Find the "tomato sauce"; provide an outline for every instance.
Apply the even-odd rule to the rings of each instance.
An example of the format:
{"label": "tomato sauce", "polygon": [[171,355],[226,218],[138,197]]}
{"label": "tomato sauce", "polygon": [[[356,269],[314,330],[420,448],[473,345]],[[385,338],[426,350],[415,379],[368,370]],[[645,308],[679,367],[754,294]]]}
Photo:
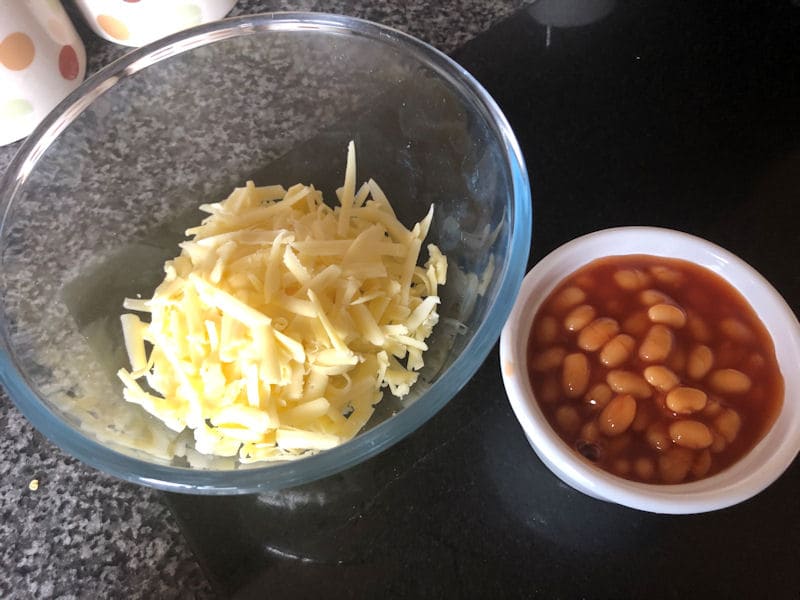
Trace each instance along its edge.
{"label": "tomato sauce", "polygon": [[538,402],[551,425],[568,445],[601,468],[627,479],[651,483],[682,483],[715,475],[742,458],[762,439],[777,418],[783,402],[784,385],[770,335],[752,308],[738,291],[714,272],[687,261],[642,255],[604,257],[585,266],[563,280],[542,304],[533,322],[528,348],[528,372]]}

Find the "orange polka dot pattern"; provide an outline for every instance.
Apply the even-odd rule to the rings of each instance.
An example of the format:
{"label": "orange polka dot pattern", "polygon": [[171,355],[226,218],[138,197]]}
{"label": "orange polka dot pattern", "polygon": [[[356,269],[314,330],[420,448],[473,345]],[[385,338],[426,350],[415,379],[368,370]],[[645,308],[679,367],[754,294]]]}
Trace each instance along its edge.
{"label": "orange polka dot pattern", "polygon": [[[77,85],[82,71],[81,57],[82,49],[69,20],[58,0],[48,0],[46,4],[34,9],[45,13],[34,12],[42,32],[33,25],[31,30],[25,31],[25,18],[17,31],[13,31],[0,40],[0,71],[12,72],[12,80],[25,82],[20,90],[13,88],[0,96],[0,146],[19,139],[31,130],[52,105]],[[49,78],[53,84],[53,92],[48,91],[49,84],[37,87],[31,84]],[[56,78],[73,83],[66,86],[56,83]]]}
{"label": "orange polka dot pattern", "polygon": [[96,17],[96,21],[99,27],[107,34],[113,38],[120,40],[126,40],[130,37],[130,33],[126,25],[118,19],[109,15],[101,14]]}
{"label": "orange polka dot pattern", "polygon": [[[0,42],[0,63],[6,68],[13,71],[21,71],[32,65],[36,52],[34,43],[26,33],[16,32],[9,35]],[[73,80],[79,75],[80,67],[77,53],[71,45],[67,44],[62,47],[59,53],[58,60],[59,71],[62,77],[67,80]]]}
{"label": "orange polka dot pattern", "polygon": [[27,34],[20,32],[14,32],[4,38],[0,44],[0,64],[12,71],[21,71],[28,67],[33,61],[35,54],[35,48],[32,40]]}

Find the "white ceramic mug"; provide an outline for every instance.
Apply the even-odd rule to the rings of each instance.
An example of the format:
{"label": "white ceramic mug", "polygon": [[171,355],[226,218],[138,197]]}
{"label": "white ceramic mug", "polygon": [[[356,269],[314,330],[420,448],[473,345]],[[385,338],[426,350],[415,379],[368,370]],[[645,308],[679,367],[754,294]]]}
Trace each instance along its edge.
{"label": "white ceramic mug", "polygon": [[170,34],[192,26],[220,19],[226,15],[235,4],[235,0],[76,0],[76,4],[95,33],[110,41],[129,46],[140,46]]}
{"label": "white ceramic mug", "polygon": [[0,145],[5,145],[27,136],[50,110],[82,82],[85,74],[86,58],[84,46],[59,0],[0,0]]}

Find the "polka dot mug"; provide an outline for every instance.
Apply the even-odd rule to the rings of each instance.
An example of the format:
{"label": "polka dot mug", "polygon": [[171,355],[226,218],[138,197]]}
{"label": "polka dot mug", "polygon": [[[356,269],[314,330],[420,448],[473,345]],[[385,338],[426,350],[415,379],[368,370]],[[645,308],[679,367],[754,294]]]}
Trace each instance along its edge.
{"label": "polka dot mug", "polygon": [[192,26],[216,20],[225,16],[235,4],[237,0],[76,0],[76,4],[95,33],[110,41],[129,46],[140,46],[170,34]]}
{"label": "polka dot mug", "polygon": [[66,96],[81,83],[85,75],[86,59],[84,46],[59,0],[0,0],[0,145],[6,145],[24,137]]}

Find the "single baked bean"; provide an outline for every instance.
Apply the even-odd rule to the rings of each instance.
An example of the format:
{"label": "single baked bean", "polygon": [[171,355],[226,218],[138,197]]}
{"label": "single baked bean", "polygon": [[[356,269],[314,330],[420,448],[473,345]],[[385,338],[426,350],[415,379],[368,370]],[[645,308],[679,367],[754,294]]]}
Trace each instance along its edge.
{"label": "single baked bean", "polygon": [[635,417],[637,405],[634,397],[628,394],[622,394],[613,398],[600,414],[598,420],[598,427],[603,434],[610,436],[616,436],[622,434],[629,428]]}
{"label": "single baked bean", "polygon": [[652,395],[652,389],[646,380],[642,377],[634,372],[622,370],[612,370],[607,373],[606,380],[609,386],[616,392],[620,394],[629,394],[641,399],[648,398]]}
{"label": "single baked bean", "polygon": [[639,478],[643,480],[651,480],[655,473],[655,465],[652,459],[645,457],[638,457],[634,463],[634,471]]}
{"label": "single baked bean", "polygon": [[537,397],[544,402],[552,404],[559,400],[561,396],[561,387],[556,379],[552,377],[544,379],[539,389],[539,393]]}
{"label": "single baked bean", "polygon": [[551,305],[557,312],[562,313],[575,306],[584,302],[586,298],[585,292],[580,288],[576,286],[570,286],[561,291],[552,301]]}
{"label": "single baked bean", "polygon": [[584,304],[572,309],[567,315],[564,320],[564,326],[568,331],[575,332],[580,331],[594,319],[596,315],[596,310],[590,305]]}
{"label": "single baked bean", "polygon": [[542,372],[555,369],[559,367],[567,353],[563,347],[555,346],[534,356],[531,360],[529,367],[535,371]]}
{"label": "single baked bean", "polygon": [[618,286],[623,289],[629,291],[637,290],[647,286],[650,284],[650,277],[644,272],[638,269],[619,269],[614,275],[614,279]]}
{"label": "single baked bean", "polygon": [[639,297],[640,302],[646,306],[650,306],[663,303],[666,304],[673,302],[673,301],[669,296],[658,290],[654,289],[647,289],[640,292]]}
{"label": "single baked bean", "polygon": [[655,323],[665,324],[676,329],[682,328],[686,323],[686,314],[680,307],[669,304],[662,303],[651,306],[648,310],[648,318]]}
{"label": "single baked bean", "polygon": [[600,436],[600,432],[597,423],[594,421],[589,421],[582,426],[580,433],[580,439],[590,442],[594,442],[598,441]]}
{"label": "single baked bean", "polygon": [[712,337],[711,330],[703,319],[697,314],[689,312],[687,315],[687,321],[686,326],[694,339],[699,342],[706,343],[710,341]]}
{"label": "single baked bean", "polygon": [[547,315],[538,320],[535,333],[535,341],[541,346],[547,346],[551,344],[556,340],[558,333],[558,323],[554,316]]}
{"label": "single baked bean", "polygon": [[748,351],[746,347],[740,343],[731,340],[726,338],[717,345],[715,349],[715,365],[716,369],[733,368],[743,363],[746,359]]}
{"label": "single baked bean", "polygon": [[656,324],[651,327],[639,348],[639,356],[643,361],[650,362],[662,362],[666,360],[672,349],[673,341],[673,335],[670,329],[665,326],[660,324]]}
{"label": "single baked bean", "polygon": [[680,384],[680,378],[672,371],[668,368],[663,366],[650,366],[644,369],[644,376],[650,385],[663,392],[668,392]]}
{"label": "single baked bean", "polygon": [[713,439],[712,433],[705,424],[699,421],[689,420],[679,420],[670,424],[669,429],[670,436],[676,445],[692,449],[703,449],[711,446]]}
{"label": "single baked bean", "polygon": [[703,410],[707,402],[707,394],[703,391],[699,389],[690,387],[680,386],[673,389],[667,394],[666,401],[666,406],[672,411],[679,414],[689,414]]}
{"label": "single baked bean", "polygon": [[650,425],[645,432],[645,438],[648,444],[654,449],[660,452],[662,452],[672,447],[672,440],[669,434],[665,423],[657,421]]}
{"label": "single baked bean", "polygon": [[673,286],[679,286],[683,284],[685,277],[681,272],[662,265],[658,265],[650,267],[649,271],[660,283]]}
{"label": "single baked bean", "polygon": [[630,473],[631,469],[631,464],[629,460],[624,458],[617,458],[612,464],[612,470],[618,475],[624,477]]}
{"label": "single baked bean", "polygon": [[661,478],[665,483],[672,484],[679,483],[685,479],[692,465],[694,457],[693,452],[686,448],[674,447],[661,454],[658,459],[659,473]]}
{"label": "single baked bean", "polygon": [[753,339],[753,334],[749,327],[737,319],[733,318],[726,318],[721,321],[719,327],[720,331],[727,337],[737,342],[746,343]]}
{"label": "single baked bean", "polygon": [[617,299],[612,299],[607,301],[604,305],[604,309],[607,314],[615,318],[619,318],[620,314],[624,312],[624,306],[621,300]]}
{"label": "single baked bean", "polygon": [[634,313],[624,320],[622,326],[623,331],[635,337],[640,337],[644,335],[651,325],[651,321],[650,321],[646,311],[642,310]]}
{"label": "single baked bean", "polygon": [[687,369],[687,374],[694,379],[699,380],[706,376],[712,367],[714,362],[714,357],[713,352],[707,345],[699,344],[692,348],[688,356]]}
{"label": "single baked bean", "polygon": [[741,419],[738,413],[732,409],[726,409],[714,419],[714,425],[717,432],[725,438],[726,442],[731,443],[735,440],[739,432],[741,425]]}
{"label": "single baked bean", "polygon": [[613,396],[613,392],[609,386],[606,383],[600,382],[591,387],[584,397],[585,402],[594,409],[598,410],[603,408],[606,406]]}
{"label": "single baked bean", "polygon": [[698,479],[704,477],[709,470],[710,469],[712,460],[710,451],[708,449],[704,449],[696,456],[691,468],[692,475]]}
{"label": "single baked bean", "polygon": [[719,369],[711,373],[709,377],[709,383],[713,389],[719,393],[726,394],[743,394],[750,390],[751,386],[751,380],[747,375],[735,369]]}
{"label": "single baked bean", "polygon": [[562,371],[562,385],[565,395],[569,398],[577,398],[581,396],[585,393],[588,386],[590,374],[590,367],[589,362],[585,354],[581,353],[572,353],[567,355],[564,359]]}
{"label": "single baked bean", "polygon": [[747,363],[747,367],[753,371],[758,371],[762,369],[766,364],[766,360],[761,354],[757,353],[752,353],[748,359]]}
{"label": "single baked bean", "polygon": [[713,440],[712,444],[709,449],[713,453],[720,453],[725,450],[727,446],[727,442],[723,436],[713,431]]}
{"label": "single baked bean", "polygon": [[561,406],[556,410],[555,417],[557,423],[562,430],[569,434],[574,434],[579,430],[581,423],[580,415],[574,407],[570,406]]}
{"label": "single baked bean", "polygon": [[637,432],[642,432],[648,428],[653,421],[653,410],[648,402],[638,404],[636,416],[631,426],[631,430]]}
{"label": "single baked bean", "polygon": [[614,455],[619,455],[626,452],[633,440],[630,430],[618,435],[614,436],[606,442],[609,454]]}
{"label": "single baked bean", "polygon": [[708,398],[705,408],[702,410],[702,414],[706,417],[712,418],[715,417],[722,412],[723,408],[718,399],[712,396]]}
{"label": "single baked bean", "polygon": [[628,360],[636,344],[634,338],[626,334],[618,334],[606,343],[603,347],[599,355],[600,362],[607,367],[612,368],[618,367]]}
{"label": "single baked bean", "polygon": [[686,367],[687,359],[686,353],[681,346],[676,346],[667,359],[666,364],[671,370],[677,374],[683,373]]}
{"label": "single baked bean", "polygon": [[577,342],[579,347],[587,351],[593,352],[599,349],[614,336],[619,332],[619,326],[616,320],[606,317],[602,317],[594,320],[580,331]]}

